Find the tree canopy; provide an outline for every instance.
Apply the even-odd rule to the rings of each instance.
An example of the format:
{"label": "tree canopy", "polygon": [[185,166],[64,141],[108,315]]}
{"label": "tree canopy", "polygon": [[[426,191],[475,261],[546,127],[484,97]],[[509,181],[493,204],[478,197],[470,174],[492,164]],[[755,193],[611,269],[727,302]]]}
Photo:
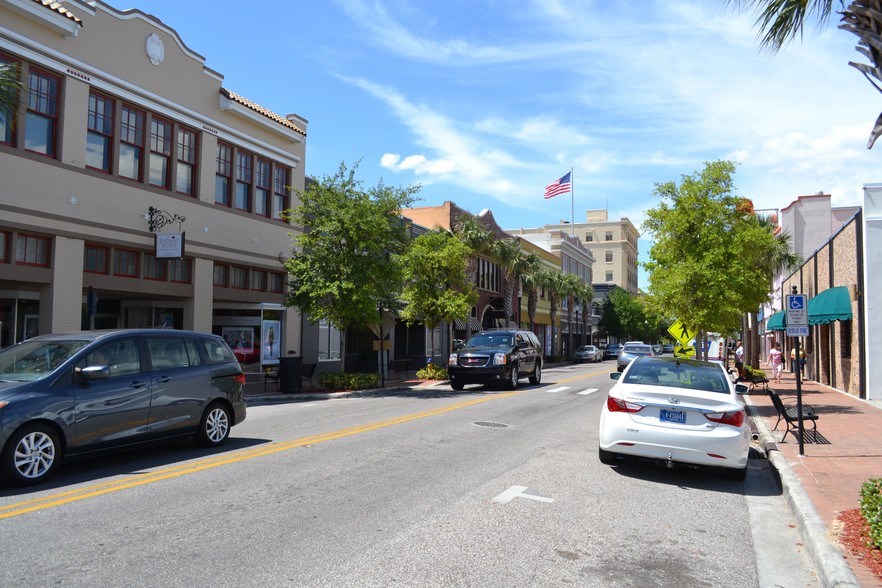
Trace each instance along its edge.
{"label": "tree canopy", "polygon": [[336,174],[320,178],[300,193],[300,205],[286,212],[286,217],[304,230],[292,237],[293,255],[284,263],[290,280],[286,304],[297,308],[314,322],[323,318],[344,332],[348,327],[367,326],[378,322],[378,309],[397,299],[402,287],[399,255],[405,252],[410,243],[408,228],[398,212],[413,203],[420,186],[402,188],[385,186],[381,180],[375,187],[364,189],[361,181],[356,179],[357,164],[350,169],[342,162]]}

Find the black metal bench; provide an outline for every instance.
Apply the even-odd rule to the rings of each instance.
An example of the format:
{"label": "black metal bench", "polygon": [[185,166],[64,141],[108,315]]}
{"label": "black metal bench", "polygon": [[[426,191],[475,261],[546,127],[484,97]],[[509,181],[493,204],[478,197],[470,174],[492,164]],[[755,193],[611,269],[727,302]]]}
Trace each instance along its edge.
{"label": "black metal bench", "polygon": [[769,390],[768,385],[769,381],[767,377],[763,376],[751,376],[749,379],[749,393],[757,389],[761,389],[768,392]]}
{"label": "black metal bench", "polygon": [[395,371],[397,379],[400,379],[400,375],[401,371],[404,371],[406,377],[408,374],[409,368],[411,361],[410,359],[393,359],[389,361],[389,372]]}
{"label": "black metal bench", "polygon": [[[266,391],[268,383],[272,382],[276,386],[277,390],[280,390],[279,376],[279,368],[264,372],[264,391]],[[302,379],[308,379],[311,387],[313,383],[312,379],[316,369],[317,365],[316,363],[307,363],[302,364],[301,373]]]}
{"label": "black metal bench", "polygon": [[[781,421],[786,422],[787,430],[781,440],[783,442],[788,433],[792,433],[795,438],[799,430],[799,414],[796,406],[786,406],[783,402],[778,394],[775,390],[767,388],[767,393],[771,398],[778,415],[778,419],[773,430],[777,430]],[[804,427],[806,422],[811,422],[813,432],[816,432],[816,423],[819,417],[810,405],[802,403],[802,416]]]}

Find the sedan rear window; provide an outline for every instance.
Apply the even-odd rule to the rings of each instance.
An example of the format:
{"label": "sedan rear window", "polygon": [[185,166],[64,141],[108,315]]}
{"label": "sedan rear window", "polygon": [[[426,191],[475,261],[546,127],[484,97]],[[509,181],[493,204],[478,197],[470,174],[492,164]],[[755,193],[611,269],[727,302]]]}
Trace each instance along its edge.
{"label": "sedan rear window", "polygon": [[664,364],[652,363],[634,364],[622,381],[627,384],[638,384],[684,388],[703,391],[729,394],[729,389],[724,374],[715,369],[698,364],[691,364],[669,363]]}

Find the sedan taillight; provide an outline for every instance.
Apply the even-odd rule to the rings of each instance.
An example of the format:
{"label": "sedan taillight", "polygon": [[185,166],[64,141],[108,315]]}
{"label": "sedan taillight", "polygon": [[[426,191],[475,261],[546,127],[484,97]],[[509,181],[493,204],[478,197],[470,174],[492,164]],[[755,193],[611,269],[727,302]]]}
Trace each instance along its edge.
{"label": "sedan taillight", "polygon": [[712,413],[706,413],[704,416],[709,420],[713,422],[739,427],[744,423],[745,417],[745,412],[740,410],[736,411],[732,411]]}
{"label": "sedan taillight", "polygon": [[607,407],[610,412],[621,412],[634,413],[638,412],[644,408],[644,406],[626,401],[612,396],[608,396],[607,401]]}

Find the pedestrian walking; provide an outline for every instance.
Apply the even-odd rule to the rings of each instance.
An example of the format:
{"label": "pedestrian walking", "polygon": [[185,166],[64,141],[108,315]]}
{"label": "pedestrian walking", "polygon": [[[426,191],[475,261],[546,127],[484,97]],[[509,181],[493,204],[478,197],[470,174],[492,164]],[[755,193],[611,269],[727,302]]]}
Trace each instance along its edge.
{"label": "pedestrian walking", "polygon": [[738,373],[737,381],[746,380],[744,372],[744,350],[741,339],[736,342],[735,359],[735,367]]}
{"label": "pedestrian walking", "polygon": [[780,384],[781,380],[781,375],[783,368],[783,355],[779,343],[775,342],[771,350],[770,350],[767,363],[772,367],[773,373],[775,378],[775,382]]}

